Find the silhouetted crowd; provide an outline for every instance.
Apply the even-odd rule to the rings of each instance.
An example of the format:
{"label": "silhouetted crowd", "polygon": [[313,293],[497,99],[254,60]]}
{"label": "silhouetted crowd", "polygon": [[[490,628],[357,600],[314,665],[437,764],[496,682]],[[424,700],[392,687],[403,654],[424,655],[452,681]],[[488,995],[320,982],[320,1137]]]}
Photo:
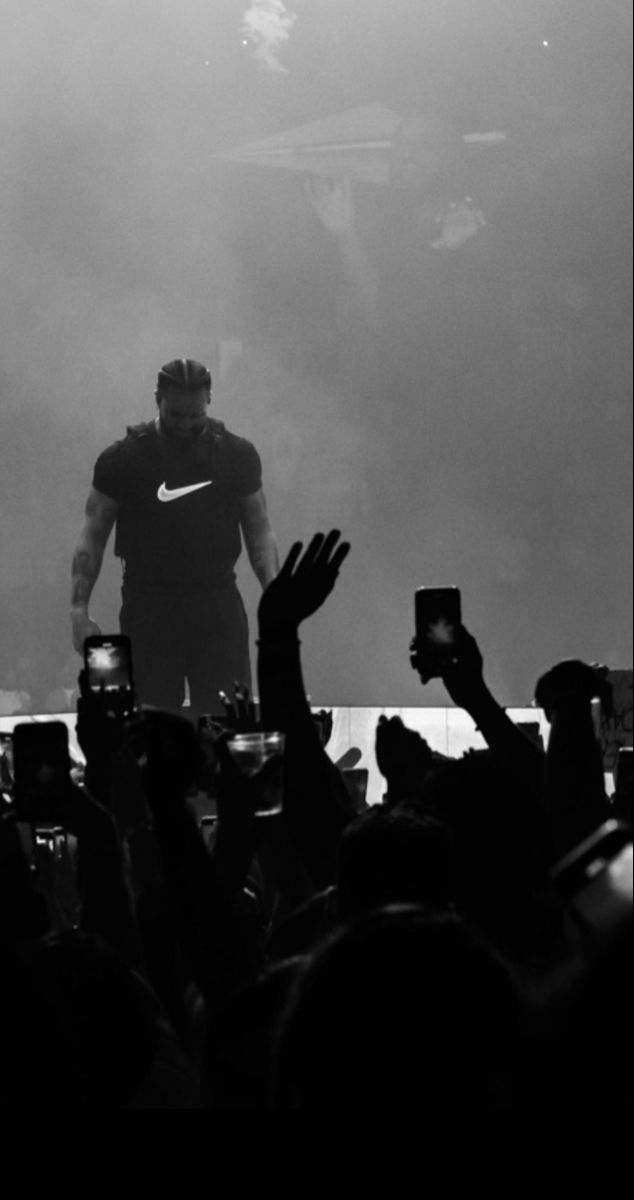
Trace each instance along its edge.
{"label": "silhouetted crowd", "polygon": [[[378,721],[375,756],[386,787],[382,803],[365,808],[328,755],[329,714],[311,711],[302,675],[299,627],[327,601],[349,548],[335,531],[294,549],[259,601],[257,666],[259,708],[243,688],[225,700],[226,717],[194,723],[181,715],[145,708],[119,716],[80,680],[76,733],[86,761],[82,781],[74,771],[50,827],[18,820],[5,769],[0,826],[0,931],[3,981],[0,990],[0,1087],[4,1108],[428,1109],[621,1108],[631,1105],[632,796],[622,787],[608,799],[593,714],[596,699],[609,711],[610,689],[604,673],[580,661],[561,661],[536,682],[535,699],[551,723],[546,751],[514,724],[487,688],[477,642],[461,625],[454,657],[441,674],[451,700],[471,715],[488,748],[453,760],[440,756],[397,718]],[[230,752],[231,735],[259,729],[285,733],[282,812],[257,816],[272,777],[270,764],[244,775]],[[426,680],[428,667],[415,640],[411,664]]]}

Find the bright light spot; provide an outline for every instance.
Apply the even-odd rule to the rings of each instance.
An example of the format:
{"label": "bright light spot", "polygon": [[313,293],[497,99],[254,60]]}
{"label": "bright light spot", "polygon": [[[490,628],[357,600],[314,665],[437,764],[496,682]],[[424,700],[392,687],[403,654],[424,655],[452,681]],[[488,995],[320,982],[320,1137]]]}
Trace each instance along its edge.
{"label": "bright light spot", "polygon": [[550,42],[547,40],[543,40],[542,43],[543,46],[547,48],[550,46]]}
{"label": "bright light spot", "polygon": [[447,622],[444,618],[439,618],[438,621],[431,624],[428,629],[428,636],[430,641],[435,644],[448,645],[452,644],[455,638],[455,627]]}

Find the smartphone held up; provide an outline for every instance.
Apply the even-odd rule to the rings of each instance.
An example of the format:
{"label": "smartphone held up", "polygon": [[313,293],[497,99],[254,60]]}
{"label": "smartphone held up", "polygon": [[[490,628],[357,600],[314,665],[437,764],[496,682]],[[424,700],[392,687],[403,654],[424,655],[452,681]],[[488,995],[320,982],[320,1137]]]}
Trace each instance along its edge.
{"label": "smartphone held up", "polygon": [[31,722],[16,725],[13,732],[12,744],[13,754],[13,797],[16,820],[31,824],[63,825],[66,803],[71,783],[71,763],[67,726],[61,721]]}
{"label": "smartphone held up", "polygon": [[456,661],[462,617],[461,594],[457,587],[419,587],[415,593],[415,638],[417,659],[427,679],[441,677],[445,670]]}
{"label": "smartphone held up", "polygon": [[100,700],[106,711],[118,716],[127,716],[133,712],[135,705],[134,682],[130,639],[122,635],[111,634],[90,637],[85,640],[84,649],[85,678],[87,687],[92,696]]}

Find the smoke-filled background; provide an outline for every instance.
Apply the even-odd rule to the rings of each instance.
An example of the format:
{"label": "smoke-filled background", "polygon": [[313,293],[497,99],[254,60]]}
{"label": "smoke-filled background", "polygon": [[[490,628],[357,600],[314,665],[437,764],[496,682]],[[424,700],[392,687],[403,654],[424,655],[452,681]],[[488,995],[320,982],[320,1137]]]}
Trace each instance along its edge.
{"label": "smoke-filled background", "polygon": [[[291,0],[134,0],[4,0],[0,11],[2,182],[0,194],[0,490],[1,506],[0,688],[26,690],[36,711],[80,663],[71,655],[68,610],[70,562],[97,453],[134,423],[152,417],[156,369],[173,356],[199,357],[213,368],[215,413],[260,449],[271,516],[282,550],[319,528],[339,527],[354,544],[334,598],[303,634],[307,679],[314,702],[336,704],[443,703],[440,684],[422,691],[407,662],[416,585],[460,585],[466,622],[482,643],[491,682],[507,704],[529,700],[537,672],[563,655],[631,665],[631,60],[631,0]],[[396,113],[413,133],[419,158],[400,173],[392,152],[390,186],[351,181],[356,261],[348,261],[327,218],[346,198],[343,185],[306,189],[307,173],[232,164],[220,156],[236,147],[365,105],[381,105]],[[117,627],[119,571],[110,547],[92,609],[103,629]],[[504,131],[506,141],[464,150],[463,134]],[[239,575],[253,624],[258,589],[244,562]],[[468,197],[466,233],[452,241],[450,216]]]}

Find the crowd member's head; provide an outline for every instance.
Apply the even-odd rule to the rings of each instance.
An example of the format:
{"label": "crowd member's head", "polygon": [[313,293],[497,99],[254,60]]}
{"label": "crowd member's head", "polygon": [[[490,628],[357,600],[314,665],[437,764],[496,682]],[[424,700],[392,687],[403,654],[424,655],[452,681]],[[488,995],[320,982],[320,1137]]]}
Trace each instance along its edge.
{"label": "crowd member's head", "polygon": [[176,359],[164,365],[159,372],[155,394],[161,429],[168,436],[178,440],[195,440],[205,428],[212,387],[210,371],[202,364],[192,359]]}
{"label": "crowd member's head", "polygon": [[339,847],[337,878],[337,909],[343,920],[366,913],[372,909],[395,903],[426,904],[433,908],[445,907],[451,900],[450,855],[449,839],[443,826],[431,816],[399,807],[389,810],[377,805],[361,815],[346,828]]}
{"label": "crowd member's head", "polygon": [[522,1019],[517,994],[508,974],[456,916],[431,914],[418,907],[392,906],[342,928],[318,949],[299,976],[281,1023],[273,1091],[273,1105],[284,1108],[512,1108]]}
{"label": "crowd member's head", "polygon": [[521,780],[489,751],[470,752],[459,760],[442,764],[425,780],[424,803],[447,827],[451,835],[456,902],[463,915],[474,922],[502,948],[513,956],[549,954],[557,945],[561,912],[548,882],[551,849],[546,819],[523,788]]}

